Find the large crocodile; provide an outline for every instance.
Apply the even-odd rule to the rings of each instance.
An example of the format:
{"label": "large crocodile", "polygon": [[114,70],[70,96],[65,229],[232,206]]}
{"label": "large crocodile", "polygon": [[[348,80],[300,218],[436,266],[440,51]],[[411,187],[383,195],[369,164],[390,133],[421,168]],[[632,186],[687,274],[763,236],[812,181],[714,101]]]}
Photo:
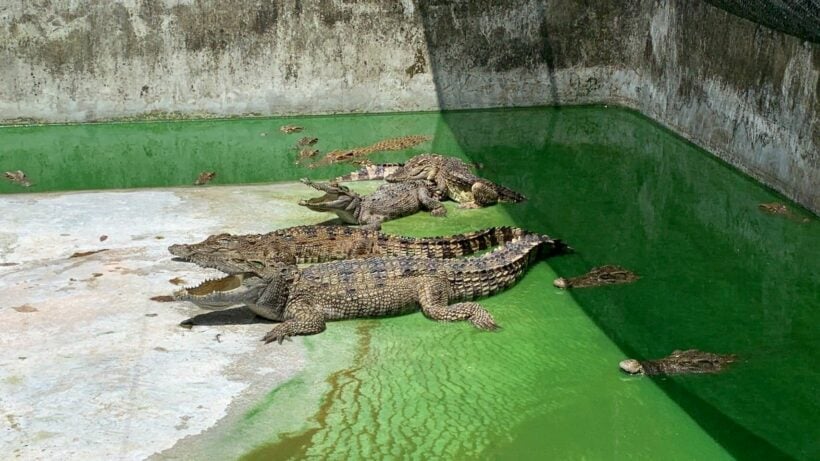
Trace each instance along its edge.
{"label": "large crocodile", "polygon": [[179,259],[209,268],[214,268],[229,274],[240,272],[249,267],[261,268],[276,262],[290,264],[315,263],[375,256],[413,256],[433,258],[452,258],[469,255],[523,236],[529,232],[519,228],[507,227],[494,227],[467,233],[447,236],[417,238],[386,234],[377,231],[348,226],[326,226],[308,225],[281,229],[264,234],[233,235],[224,233],[210,236],[198,243],[172,245],[167,249]]}
{"label": "large crocodile", "polygon": [[476,208],[490,205],[500,202],[521,202],[527,200],[523,195],[510,189],[477,176],[471,172],[470,165],[459,158],[435,154],[422,154],[414,157],[403,164],[389,164],[365,166],[353,173],[337,178],[337,180],[353,180],[384,179],[392,183],[419,180],[427,180],[435,182],[437,193],[459,203],[461,208]]}
{"label": "large crocodile", "polygon": [[633,359],[622,360],[619,364],[621,370],[630,374],[662,375],[693,373],[716,373],[722,371],[727,365],[736,361],[736,355],[724,355],[705,352],[696,349],[684,350],[686,351],[675,350],[667,357],[655,360],[640,361]]}
{"label": "large crocodile", "polygon": [[292,264],[274,263],[263,271],[250,270],[203,283],[174,293],[174,298],[179,301],[188,301],[207,309],[220,309],[243,304],[262,317],[281,322],[262,338],[267,343],[296,335],[312,335],[324,331],[326,321],[342,319],[399,315],[420,309],[429,319],[450,321],[467,320],[479,329],[492,330],[498,327],[491,314],[475,302],[452,302],[471,300],[498,292],[514,284],[524,273],[530,262],[538,255],[546,256],[562,252],[567,248],[562,242],[540,234],[527,234],[488,254],[462,259],[445,259],[410,257],[394,257],[336,261],[317,264],[301,269]]}
{"label": "large crocodile", "polygon": [[384,184],[372,193],[363,197],[346,187],[335,182],[325,183],[318,183],[302,178],[301,182],[325,193],[323,196],[301,201],[298,203],[314,211],[336,213],[344,223],[364,225],[369,228],[379,229],[382,222],[413,214],[424,208],[430,210],[433,216],[444,216],[447,212],[440,202],[434,197],[435,193],[434,184],[424,180],[418,180],[392,184]]}

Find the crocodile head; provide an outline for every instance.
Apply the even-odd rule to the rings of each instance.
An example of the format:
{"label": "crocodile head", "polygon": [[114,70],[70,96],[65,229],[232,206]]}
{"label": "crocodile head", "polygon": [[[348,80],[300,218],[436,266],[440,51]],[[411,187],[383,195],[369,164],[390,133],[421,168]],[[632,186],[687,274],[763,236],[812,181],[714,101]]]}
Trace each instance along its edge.
{"label": "crocodile head", "polygon": [[269,281],[254,272],[245,272],[243,273],[233,274],[217,279],[205,281],[196,286],[187,288],[174,292],[173,296],[175,301],[189,301],[204,309],[216,310],[242,304],[255,304],[271,281]]}
{"label": "crocodile head", "polygon": [[353,224],[357,224],[356,214],[361,203],[361,196],[351,190],[347,187],[334,182],[326,183],[315,183],[307,179],[302,179],[301,182],[325,193],[323,196],[299,201],[299,205],[307,207],[313,211],[322,212],[332,212],[337,214],[343,221]]}
{"label": "crocodile head", "polygon": [[168,251],[175,256],[177,260],[194,263],[202,267],[217,269],[227,274],[236,274],[244,272],[259,271],[276,262],[295,264],[295,257],[289,246],[281,241],[268,239],[264,240],[262,235],[257,234],[243,235],[233,235],[225,233],[211,236],[200,242],[192,244],[177,244],[169,246]]}
{"label": "crocodile head", "polygon": [[389,182],[401,182],[413,180],[432,180],[436,175],[440,168],[440,164],[441,156],[430,154],[422,154],[412,158],[394,172],[384,179]]}
{"label": "crocodile head", "polygon": [[629,374],[642,374],[644,370],[643,371],[643,367],[639,361],[634,359],[628,359],[620,362],[619,366],[621,370]]}

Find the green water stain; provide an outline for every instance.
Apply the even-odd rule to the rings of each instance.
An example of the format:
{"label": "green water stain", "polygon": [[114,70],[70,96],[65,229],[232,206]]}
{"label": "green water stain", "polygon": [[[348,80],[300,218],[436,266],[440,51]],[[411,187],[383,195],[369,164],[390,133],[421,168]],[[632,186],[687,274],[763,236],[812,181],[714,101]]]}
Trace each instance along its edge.
{"label": "green water stain", "polygon": [[270,410],[273,402],[283,394],[290,392],[295,388],[306,385],[302,378],[293,378],[273,389],[260,401],[256,403],[254,407],[247,411],[244,416],[244,420],[247,422],[251,422],[261,414]]}
{"label": "green water stain", "polygon": [[[367,146],[388,138],[411,135],[432,135],[441,116],[435,112],[401,115],[331,116],[214,120],[10,127],[0,127],[0,172],[23,170],[34,184],[31,188],[24,188],[4,180],[0,181],[0,193],[40,192],[66,190],[154,187],[167,186],[191,186],[201,171],[213,171],[217,173],[211,184],[253,183],[292,180],[303,176],[319,179],[332,177],[350,171],[350,166],[331,165],[312,169],[296,165],[298,139],[307,136],[320,138],[314,148],[321,150],[318,158],[333,150]],[[430,141],[399,152],[387,152],[372,156],[377,161],[397,161],[430,149]],[[305,131],[289,134],[280,133],[279,128],[287,124],[302,126]]]}
{"label": "green water stain", "polygon": [[[820,455],[820,405],[815,397],[820,377],[812,368],[820,358],[818,294],[820,286],[820,234],[815,217],[632,111],[595,108],[538,108],[378,116],[312,117],[299,122],[322,143],[351,147],[406,134],[435,134],[432,149],[481,163],[480,174],[527,194],[527,203],[464,211],[448,203],[449,216],[441,219],[422,213],[385,224],[385,231],[410,235],[438,235],[512,223],[566,239],[578,253],[538,263],[516,287],[482,302],[505,329],[493,334],[476,331],[466,324],[437,324],[418,314],[381,320],[333,322],[325,333],[309,338],[308,368],[283,391],[269,394],[234,431],[218,441],[262,459],[311,458],[645,459],[817,459]],[[27,128],[0,129],[0,168],[25,170],[42,186],[63,189],[185,184],[201,169],[225,169],[217,180],[247,182],[330,176],[349,170],[343,166],[307,171],[295,167],[287,144],[299,136],[268,144],[282,120],[251,120],[81,126],[78,133],[42,131],[27,137]],[[723,374],[656,379],[624,377],[616,370],[618,361],[628,356],[647,360],[689,347],[738,355],[742,360]],[[601,264],[620,264],[642,275],[635,284],[565,292],[551,287],[553,277],[578,275]],[[758,203],[781,201],[811,222],[802,223],[760,212]],[[376,322],[365,349],[355,331],[365,322]],[[378,156],[376,160],[397,161],[429,147]],[[299,398],[319,392],[322,398]]]}

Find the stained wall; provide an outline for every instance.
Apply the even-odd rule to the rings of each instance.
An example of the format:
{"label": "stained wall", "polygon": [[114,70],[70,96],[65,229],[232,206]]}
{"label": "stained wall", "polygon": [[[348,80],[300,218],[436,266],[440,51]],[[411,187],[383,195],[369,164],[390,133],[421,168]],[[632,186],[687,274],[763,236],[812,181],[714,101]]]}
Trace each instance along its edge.
{"label": "stained wall", "polygon": [[0,4],[0,123],[77,122],[135,118],[223,117],[228,116],[403,111],[553,104],[618,104],[637,109],[817,213],[820,209],[820,135],[818,89],[820,46],[732,15],[703,1],[657,0],[583,2],[579,0],[440,1],[432,0],[211,1],[199,0],[84,1],[56,0]]}

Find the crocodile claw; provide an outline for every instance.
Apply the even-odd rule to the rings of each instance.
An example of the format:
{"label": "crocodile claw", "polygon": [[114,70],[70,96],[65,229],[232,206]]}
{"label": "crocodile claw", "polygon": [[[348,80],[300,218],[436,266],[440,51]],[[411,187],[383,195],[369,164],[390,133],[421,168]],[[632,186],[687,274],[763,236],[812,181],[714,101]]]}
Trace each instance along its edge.
{"label": "crocodile claw", "polygon": [[266,344],[276,341],[280,344],[282,344],[284,340],[292,341],[289,334],[285,331],[281,331],[281,329],[274,328],[266,334],[262,339]]}

